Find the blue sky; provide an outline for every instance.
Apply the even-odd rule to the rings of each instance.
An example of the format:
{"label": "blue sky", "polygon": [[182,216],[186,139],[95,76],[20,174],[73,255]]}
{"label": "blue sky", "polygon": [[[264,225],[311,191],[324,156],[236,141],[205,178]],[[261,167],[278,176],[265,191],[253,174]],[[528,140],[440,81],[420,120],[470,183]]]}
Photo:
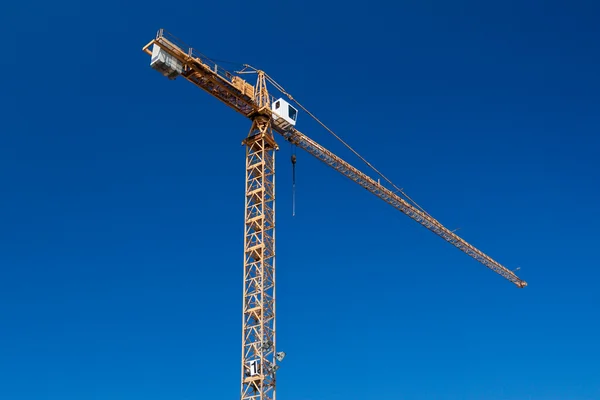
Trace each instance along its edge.
{"label": "blue sky", "polygon": [[[515,269],[530,285],[521,291],[306,153],[297,153],[297,214],[292,219],[290,147],[282,141],[277,157],[278,348],[288,353],[278,375],[278,396],[286,400],[385,399],[588,400],[600,398],[599,200],[600,101],[598,3],[538,1],[478,2],[257,2],[126,3],[108,2],[11,2],[0,6],[2,38],[0,177],[0,400],[181,400],[238,397],[241,316],[244,150],[241,144],[250,122],[182,79],[170,82],[151,69],[141,49],[162,26],[211,57],[261,67],[438,219],[507,267]],[[298,128],[357,166],[363,166],[323,130],[300,113]]]}

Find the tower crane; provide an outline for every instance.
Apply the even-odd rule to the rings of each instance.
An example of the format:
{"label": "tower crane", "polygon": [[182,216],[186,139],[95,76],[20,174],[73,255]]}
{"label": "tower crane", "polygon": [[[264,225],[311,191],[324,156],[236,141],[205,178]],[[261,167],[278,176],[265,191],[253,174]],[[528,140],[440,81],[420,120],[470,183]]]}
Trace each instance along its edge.
{"label": "tower crane", "polygon": [[[290,100],[295,101],[289,94],[262,70],[255,69],[247,65],[240,72],[232,73],[222,68],[210,59],[161,28],[153,39],[141,49],[151,57],[150,66],[171,80],[180,76],[251,120],[250,131],[242,143],[245,147],[245,208],[243,294],[242,321],[241,400],[276,400],[276,374],[278,363],[286,354],[276,351],[275,268],[275,154],[279,147],[272,132],[279,134],[287,141],[306,151],[324,163],[345,176],[518,287],[523,288],[528,285],[514,273],[451,231],[411,201],[357,169],[295,128],[298,110],[283,98],[276,99],[269,94],[267,83],[269,82]],[[256,84],[252,85],[241,77],[246,73],[256,74]]]}

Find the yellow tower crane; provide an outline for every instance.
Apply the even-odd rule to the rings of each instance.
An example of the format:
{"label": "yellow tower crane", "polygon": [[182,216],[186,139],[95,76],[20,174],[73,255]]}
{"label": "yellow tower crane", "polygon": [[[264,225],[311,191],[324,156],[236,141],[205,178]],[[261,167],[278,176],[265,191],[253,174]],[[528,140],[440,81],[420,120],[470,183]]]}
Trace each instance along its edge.
{"label": "yellow tower crane", "polygon": [[[528,285],[511,271],[476,248],[445,227],[416,204],[400,190],[404,198],[395,190],[388,188],[343,160],[296,129],[298,110],[282,98],[275,99],[269,95],[267,85],[268,81],[291,101],[295,100],[264,72],[246,65],[244,69],[235,73],[228,72],[211,60],[160,28],[155,38],[143,47],[143,51],[151,56],[151,66],[170,79],[180,76],[207,92],[252,121],[251,129],[243,141],[246,151],[246,168],[244,267],[241,375],[241,400],[275,400],[277,364],[286,354],[276,351],[275,301],[275,153],[278,147],[272,131],[277,132],[287,141],[301,148],[375,195],[520,288]],[[240,77],[241,73],[253,73],[257,75],[256,85],[252,85]]]}

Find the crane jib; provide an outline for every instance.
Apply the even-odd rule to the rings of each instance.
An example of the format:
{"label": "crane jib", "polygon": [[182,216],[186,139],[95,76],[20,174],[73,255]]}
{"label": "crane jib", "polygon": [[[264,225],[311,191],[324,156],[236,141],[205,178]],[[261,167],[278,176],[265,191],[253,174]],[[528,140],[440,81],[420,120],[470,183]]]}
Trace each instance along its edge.
{"label": "crane jib", "polygon": [[[273,120],[273,129],[284,137],[288,141],[302,148],[315,157],[352,180],[425,227],[479,262],[521,288],[527,287],[527,283],[519,278],[514,273],[479,250],[448,229],[428,214],[414,207],[404,199],[360,171],[294,128],[283,124],[283,120]],[[249,118],[259,108],[254,100],[250,85],[242,79],[233,75],[220,67],[216,63],[197,52],[193,48],[182,45],[172,38],[167,39],[164,32],[160,30],[156,38],[147,44],[143,49],[147,54],[153,55],[149,48],[154,45],[159,46],[182,63],[184,70],[180,75],[238,112]],[[271,113],[268,108],[264,112]]]}
{"label": "crane jib", "polygon": [[419,210],[394,193],[317,143],[294,128],[281,128],[275,123],[273,128],[288,141],[302,148],[315,157],[357,183],[370,192],[374,194],[425,227],[490,269],[521,288],[527,287],[527,283],[519,278],[511,271],[464,240],[427,214]]}

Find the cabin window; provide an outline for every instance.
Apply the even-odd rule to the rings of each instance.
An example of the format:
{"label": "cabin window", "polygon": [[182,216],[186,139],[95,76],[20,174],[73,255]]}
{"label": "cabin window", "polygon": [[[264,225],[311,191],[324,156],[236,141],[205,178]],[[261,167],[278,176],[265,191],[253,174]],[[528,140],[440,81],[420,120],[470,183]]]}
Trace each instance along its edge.
{"label": "cabin window", "polygon": [[275,108],[276,110],[280,108],[280,103],[278,100],[275,104]]}
{"label": "cabin window", "polygon": [[289,118],[294,121],[296,121],[297,115],[297,110],[291,106],[288,106]]}

